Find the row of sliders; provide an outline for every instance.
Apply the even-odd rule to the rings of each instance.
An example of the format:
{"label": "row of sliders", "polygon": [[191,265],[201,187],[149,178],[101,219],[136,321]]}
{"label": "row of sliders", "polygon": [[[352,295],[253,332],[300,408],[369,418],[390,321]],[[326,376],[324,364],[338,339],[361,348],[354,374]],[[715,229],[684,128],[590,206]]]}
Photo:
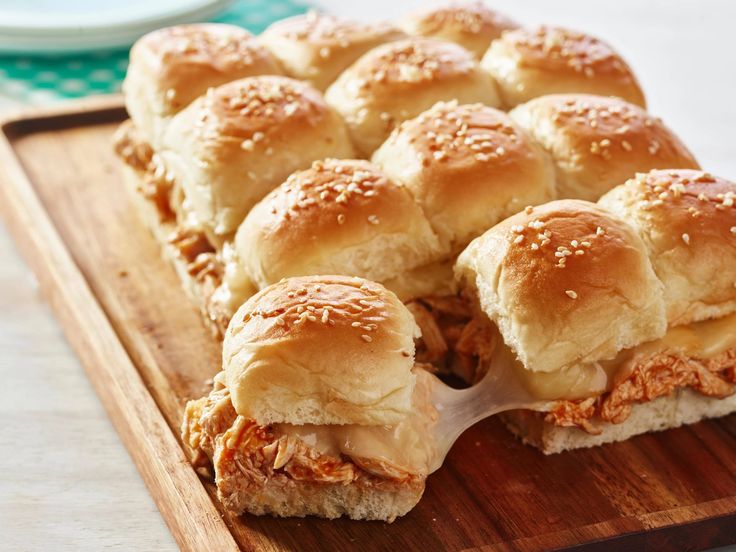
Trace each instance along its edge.
{"label": "row of sliders", "polygon": [[[577,94],[549,94],[515,107],[509,115],[493,107],[502,78],[490,78],[469,52],[456,44],[423,37],[396,40],[361,53],[374,45],[360,33],[340,30],[357,24],[329,16],[311,14],[275,25],[261,37],[252,37],[243,30],[219,25],[188,26],[165,29],[144,37],[133,49],[125,90],[130,120],[118,133],[117,149],[131,169],[130,182],[155,208],[150,226],[166,223],[174,255],[187,266],[182,271],[215,331],[221,334],[236,307],[253,292],[283,277],[314,273],[336,273],[366,277],[383,282],[404,300],[448,292],[452,260],[473,237],[527,205],[568,197],[592,200],[636,172],[659,168],[698,168],[697,162],[672,132],[638,106],[617,98]],[[636,84],[625,63],[604,44],[588,36],[547,27],[535,30],[515,29],[493,41],[484,61],[503,43],[502,50],[519,63],[504,74],[516,89],[538,93],[573,90],[618,94],[640,103],[644,102],[619,86],[624,81]],[[248,74],[279,71],[289,65],[266,49],[276,36],[293,43],[291,49],[279,42],[278,53],[336,47],[346,58],[361,56],[339,76],[325,97],[306,82],[276,75],[241,77]],[[358,160],[361,148],[354,136],[387,138],[372,155],[372,162]],[[357,121],[383,121],[378,126],[350,127]],[[311,64],[331,58],[307,56]],[[351,96],[347,103],[329,98]]]}
{"label": "row of sliders", "polygon": [[210,395],[188,403],[181,431],[198,467],[214,475],[220,499],[232,512],[292,516],[314,515],[391,521],[407,512],[420,500],[427,477],[439,467],[458,434],[482,417],[501,412],[510,430],[547,453],[592,446],[736,412],[736,235],[735,184],[698,170],[664,170],[641,174],[608,192],[597,204],[581,200],[559,200],[532,207],[504,220],[473,241],[460,255],[454,269],[460,300],[472,315],[464,324],[472,345],[457,353],[471,357],[484,376],[475,386],[459,391],[450,389],[415,360],[415,338],[421,333],[407,307],[386,287],[357,277],[315,276],[289,278],[264,288],[239,308],[224,337],[223,366]]}

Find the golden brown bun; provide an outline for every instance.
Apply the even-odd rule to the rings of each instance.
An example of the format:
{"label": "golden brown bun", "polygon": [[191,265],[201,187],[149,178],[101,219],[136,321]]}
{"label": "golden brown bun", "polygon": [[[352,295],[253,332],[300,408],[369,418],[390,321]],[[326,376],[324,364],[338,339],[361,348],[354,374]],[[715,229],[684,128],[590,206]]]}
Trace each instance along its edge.
{"label": "golden brown bun", "polygon": [[504,339],[526,368],[534,372],[551,372],[575,364],[612,358],[618,351],[663,336],[666,330],[662,285],[655,275],[642,240],[628,224],[594,204],[577,200],[563,200],[552,202],[512,216],[473,241],[460,256],[455,269],[461,287],[478,301],[480,307],[498,327]]}
{"label": "golden brown bun", "polygon": [[482,67],[490,73],[497,83],[499,93],[506,107],[510,108],[539,96],[556,93],[585,93],[619,97],[645,108],[645,99],[636,78],[628,65],[610,46],[594,37],[557,27],[542,26],[534,29],[521,29],[505,32],[500,39],[493,42],[481,62]]}
{"label": "golden brown bun", "polygon": [[556,185],[558,198],[575,198],[594,201],[610,189],[624,182],[636,173],[659,168],[699,168],[698,163],[679,138],[658,119],[651,116],[639,107],[616,98],[579,94],[560,94],[540,97],[516,108],[509,114],[538,141],[553,157],[557,171]]}
{"label": "golden brown bun", "polygon": [[327,91],[326,99],[346,120],[353,141],[360,155],[367,157],[387,138],[393,128],[403,121],[419,114],[441,100],[457,99],[461,103],[483,103],[489,105],[498,105],[498,99],[493,82],[481,69],[471,53],[456,44],[425,38],[412,38],[389,43],[371,50],[340,75]]}
{"label": "golden brown bun", "polygon": [[352,157],[353,153],[343,121],[326,103],[318,91],[305,83],[281,76],[262,76],[238,80],[213,89],[173,118],[165,135],[162,158],[184,190],[187,198],[201,223],[219,236],[227,236],[233,233],[252,206],[296,170],[308,167],[314,160],[329,157]]}
{"label": "golden brown bun", "polygon": [[503,31],[515,29],[520,26],[507,17],[489,8],[482,1],[463,1],[461,2],[451,2],[443,6],[427,9],[411,15],[403,20],[400,25],[409,35],[417,35],[445,40],[457,43],[473,53],[477,58],[481,58],[488,48],[492,41],[500,37]]}
{"label": "golden brown bun", "polygon": [[253,208],[236,233],[236,249],[246,274],[260,289],[285,277],[318,274],[339,274],[363,277],[377,282],[392,278],[439,256],[439,244],[420,208],[407,190],[391,181],[376,167],[365,160],[328,160],[315,162],[310,169],[295,173]]}
{"label": "golden brown bun", "polygon": [[736,184],[699,171],[685,170],[662,170],[638,175],[601,198],[599,203],[627,221],[637,230],[647,247],[656,273],[663,283],[669,325],[678,325],[724,316],[736,310]]}
{"label": "golden brown bun", "polygon": [[277,58],[289,76],[307,81],[320,90],[325,90],[337,77],[346,68],[367,51],[381,44],[405,37],[405,33],[393,25],[385,22],[375,23],[357,22],[311,11],[306,14],[295,16],[272,24],[258,39]]}
{"label": "golden brown bun", "polygon": [[358,278],[338,276],[315,276],[282,280],[256,294],[237,311],[228,327],[223,346],[223,364],[234,407],[239,414],[262,425],[273,423],[391,425],[400,421],[410,411],[415,378],[411,370],[414,363],[414,338],[420,333],[412,316],[395,295],[380,285]]}
{"label": "golden brown bun", "polygon": [[373,159],[392,179],[405,185],[422,207],[447,254],[457,254],[473,239],[501,220],[521,210],[527,205],[544,203],[554,198],[554,169],[548,154],[505,113],[481,104],[459,105],[453,101],[439,103],[416,118],[404,122],[374,154]]}
{"label": "golden brown bun", "polygon": [[149,143],[158,148],[167,119],[181,110],[212,87],[247,76],[283,73],[276,61],[266,49],[246,30],[232,25],[210,23],[173,26],[157,30],[142,37],[131,49],[129,66],[123,87],[128,113]]}

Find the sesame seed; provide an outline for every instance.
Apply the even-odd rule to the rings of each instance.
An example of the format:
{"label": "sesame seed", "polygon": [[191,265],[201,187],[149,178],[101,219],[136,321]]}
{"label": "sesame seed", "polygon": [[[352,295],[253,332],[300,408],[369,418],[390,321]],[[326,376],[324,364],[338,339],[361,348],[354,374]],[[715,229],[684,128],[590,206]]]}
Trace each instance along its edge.
{"label": "sesame seed", "polygon": [[351,323],[351,326],[354,327],[360,327],[361,325],[361,323],[359,322],[355,322]]}
{"label": "sesame seed", "polygon": [[529,205],[525,207],[524,212],[527,214],[531,214],[533,211],[533,206]]}
{"label": "sesame seed", "polygon": [[524,227],[520,225],[516,225],[512,226],[512,231],[515,233],[521,233],[524,231]]}
{"label": "sesame seed", "polygon": [[596,231],[596,235],[599,236],[601,236],[605,234],[605,230],[601,227],[597,227]]}
{"label": "sesame seed", "polygon": [[338,224],[342,225],[345,221],[345,215],[343,214],[338,214],[337,219]]}
{"label": "sesame seed", "polygon": [[374,225],[376,225],[380,222],[377,216],[375,215],[369,215],[367,218],[368,222]]}
{"label": "sesame seed", "polygon": [[520,234],[514,239],[514,243],[516,244],[520,244],[524,239],[524,235]]}
{"label": "sesame seed", "polygon": [[575,255],[579,256],[584,255],[585,252],[582,250],[576,250],[575,253]]}
{"label": "sesame seed", "polygon": [[681,235],[682,241],[689,245],[690,243],[690,238],[689,234],[685,233]]}
{"label": "sesame seed", "polygon": [[532,243],[530,247],[531,247],[532,250],[537,250],[539,249],[539,245],[536,243]]}
{"label": "sesame seed", "polygon": [[361,338],[366,342],[371,342],[372,340],[372,339],[369,335],[363,334],[362,333]]}
{"label": "sesame seed", "polygon": [[732,234],[736,234],[736,226],[732,226],[730,229],[730,231]]}
{"label": "sesame seed", "polygon": [[574,290],[566,290],[565,292],[567,296],[571,298],[572,299],[577,299],[578,295]]}
{"label": "sesame seed", "polygon": [[278,316],[275,320],[278,326],[284,326],[286,323],[282,316]]}

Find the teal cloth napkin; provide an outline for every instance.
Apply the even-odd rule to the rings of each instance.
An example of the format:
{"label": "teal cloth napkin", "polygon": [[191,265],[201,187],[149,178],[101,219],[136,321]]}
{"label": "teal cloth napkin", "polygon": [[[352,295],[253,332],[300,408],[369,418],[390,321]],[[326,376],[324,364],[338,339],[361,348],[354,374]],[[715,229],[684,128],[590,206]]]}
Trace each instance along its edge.
{"label": "teal cloth napkin", "polygon": [[[61,57],[0,56],[0,95],[25,103],[42,104],[60,100],[119,91],[128,63],[128,49],[120,51],[103,51],[80,55],[79,54]],[[212,21],[242,26],[254,33],[259,33],[274,21],[305,12],[309,6],[295,0],[239,0]]]}

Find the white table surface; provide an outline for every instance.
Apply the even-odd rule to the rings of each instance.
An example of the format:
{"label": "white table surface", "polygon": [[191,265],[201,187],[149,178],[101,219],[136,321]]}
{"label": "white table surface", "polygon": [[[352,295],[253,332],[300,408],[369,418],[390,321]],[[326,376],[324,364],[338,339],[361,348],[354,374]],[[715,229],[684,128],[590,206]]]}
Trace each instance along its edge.
{"label": "white table surface", "polygon": [[[176,550],[175,544],[78,363],[2,225],[0,229],[0,410],[0,550]],[[733,36],[736,19],[736,2],[725,0],[623,0],[600,2],[585,0],[497,0],[492,4],[525,24],[548,22],[588,31],[610,41],[634,67],[647,94],[651,112],[662,117],[692,149],[704,167],[713,172],[736,180],[736,49]],[[425,3],[418,0],[323,0],[319,3],[332,12],[358,17],[375,18],[396,16]],[[0,99],[0,111],[8,109],[8,102]]]}

